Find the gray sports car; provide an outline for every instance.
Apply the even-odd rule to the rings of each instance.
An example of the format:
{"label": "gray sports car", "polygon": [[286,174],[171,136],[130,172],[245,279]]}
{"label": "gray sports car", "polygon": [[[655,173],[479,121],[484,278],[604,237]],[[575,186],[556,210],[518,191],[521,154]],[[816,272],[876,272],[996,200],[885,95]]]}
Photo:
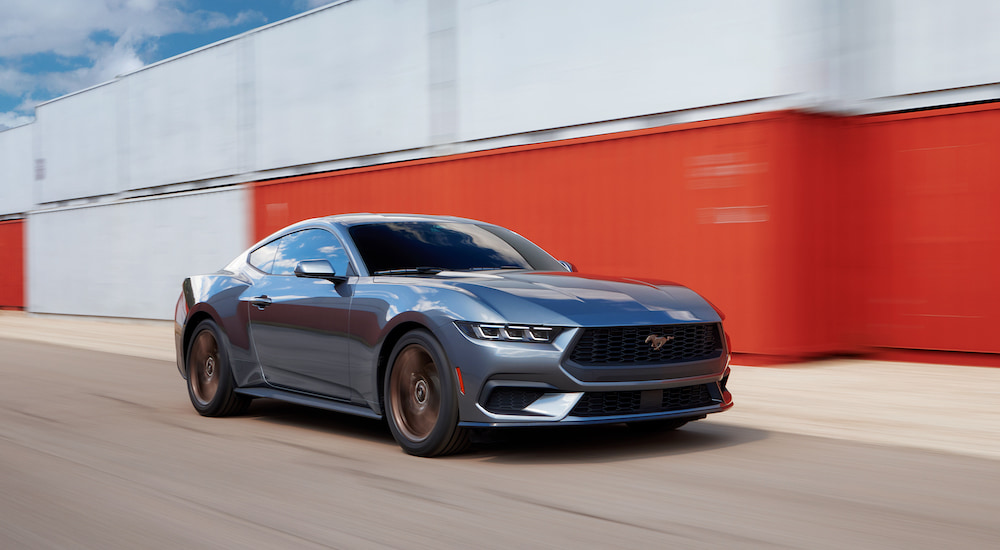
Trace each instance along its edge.
{"label": "gray sports car", "polygon": [[468,219],[411,215],[352,214],[307,220],[278,231],[247,250],[219,272],[186,278],[175,312],[177,363],[195,409],[205,417],[242,413],[254,397],[265,397],[373,418],[385,418],[396,441],[408,453],[427,457],[460,451],[468,445],[470,431],[485,428],[625,422],[638,428],[670,430],[733,406],[727,386],[730,353],[720,311],[693,291],[671,282],[583,275],[511,230]]}

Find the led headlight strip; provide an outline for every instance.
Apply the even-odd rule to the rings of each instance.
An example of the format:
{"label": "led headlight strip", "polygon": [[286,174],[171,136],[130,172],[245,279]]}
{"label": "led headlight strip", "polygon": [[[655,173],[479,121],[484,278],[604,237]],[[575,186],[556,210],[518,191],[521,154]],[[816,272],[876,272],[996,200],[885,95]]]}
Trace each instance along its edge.
{"label": "led headlight strip", "polygon": [[562,329],[556,327],[518,325],[508,325],[457,321],[457,325],[466,335],[476,339],[494,341],[518,342],[551,343]]}

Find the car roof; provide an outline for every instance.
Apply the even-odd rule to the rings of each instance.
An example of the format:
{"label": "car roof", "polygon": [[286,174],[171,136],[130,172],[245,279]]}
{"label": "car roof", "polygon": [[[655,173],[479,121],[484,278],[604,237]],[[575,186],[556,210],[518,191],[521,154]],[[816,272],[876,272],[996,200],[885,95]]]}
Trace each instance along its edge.
{"label": "car roof", "polygon": [[485,223],[475,220],[451,216],[397,213],[354,213],[350,214],[345,214],[329,216],[317,219],[347,227],[364,224],[383,222],[447,222],[470,223]]}

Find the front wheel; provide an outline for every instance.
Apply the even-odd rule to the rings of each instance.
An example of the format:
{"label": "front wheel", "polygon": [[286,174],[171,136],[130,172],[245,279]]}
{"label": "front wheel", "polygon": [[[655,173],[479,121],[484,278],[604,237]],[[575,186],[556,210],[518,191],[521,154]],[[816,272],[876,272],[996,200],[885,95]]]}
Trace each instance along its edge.
{"label": "front wheel", "polygon": [[195,329],[187,354],[187,383],[189,396],[195,409],[203,416],[227,416],[244,412],[249,404],[250,398],[235,393],[233,380],[227,351],[222,343],[221,332],[216,324],[210,320],[203,320]]}
{"label": "front wheel", "polygon": [[468,431],[457,426],[458,418],[458,401],[455,376],[440,345],[432,335],[422,330],[416,330],[405,334],[393,348],[384,382],[384,397],[387,421],[393,436],[404,451],[415,456],[431,457],[459,452],[467,448],[469,442]]}

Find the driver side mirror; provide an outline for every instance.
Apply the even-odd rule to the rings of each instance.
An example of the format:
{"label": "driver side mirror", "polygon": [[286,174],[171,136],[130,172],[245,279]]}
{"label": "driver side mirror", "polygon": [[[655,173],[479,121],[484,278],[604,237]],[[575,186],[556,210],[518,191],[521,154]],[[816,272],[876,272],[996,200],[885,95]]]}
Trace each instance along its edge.
{"label": "driver side mirror", "polygon": [[296,277],[325,279],[334,282],[342,282],[347,280],[346,276],[337,275],[334,269],[328,260],[309,260],[301,261],[295,266],[294,273]]}

